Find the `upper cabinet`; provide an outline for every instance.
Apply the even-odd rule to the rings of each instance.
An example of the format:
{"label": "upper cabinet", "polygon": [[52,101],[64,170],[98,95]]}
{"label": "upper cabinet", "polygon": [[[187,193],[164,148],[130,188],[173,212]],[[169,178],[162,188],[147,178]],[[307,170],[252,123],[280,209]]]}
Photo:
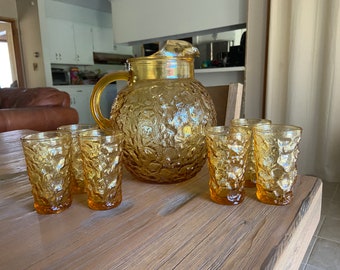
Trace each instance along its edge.
{"label": "upper cabinet", "polygon": [[93,26],[92,28],[93,46],[93,52],[109,53],[122,54],[127,55],[131,55],[133,54],[133,50],[131,46],[119,45],[115,44],[114,41],[113,32],[112,28],[106,27],[97,27]]}
{"label": "upper cabinet", "polygon": [[46,26],[48,37],[48,43],[49,55],[51,63],[62,64],[72,64],[89,65],[93,64],[93,51],[92,40],[91,27],[87,25],[83,24],[74,23],[70,21],[63,20],[52,18],[46,18]]}
{"label": "upper cabinet", "polygon": [[113,51],[114,47],[113,42],[113,33],[111,28],[107,28],[95,27],[93,25],[92,30],[93,44],[93,48],[94,52],[103,52],[105,53]]}
{"label": "upper cabinet", "polygon": [[230,28],[230,30],[244,27],[247,21],[247,10],[248,0],[216,0],[212,1],[200,0],[174,0],[170,1],[148,0],[123,0],[111,0],[112,10],[112,18],[115,41],[122,44],[159,39],[165,37],[174,38],[189,34],[201,34],[207,31]]}
{"label": "upper cabinet", "polygon": [[80,65],[90,65],[94,64],[93,57],[93,50],[92,37],[91,26],[86,24],[73,23],[74,37],[75,41],[76,59],[76,63]]}
{"label": "upper cabinet", "polygon": [[48,37],[49,58],[52,63],[70,63],[75,60],[75,51],[74,38],[72,26],[71,22],[49,18],[46,21],[46,26]]}

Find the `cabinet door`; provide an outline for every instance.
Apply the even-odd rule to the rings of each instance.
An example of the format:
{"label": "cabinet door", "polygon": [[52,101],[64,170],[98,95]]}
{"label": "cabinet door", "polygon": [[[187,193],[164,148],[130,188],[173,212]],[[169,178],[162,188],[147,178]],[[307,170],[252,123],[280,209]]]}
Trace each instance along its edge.
{"label": "cabinet door", "polygon": [[72,85],[70,86],[58,86],[59,90],[67,92],[70,96],[71,102],[71,107],[75,108],[77,110],[79,117],[79,123],[84,124],[95,124],[90,108],[90,97],[92,93],[93,86],[89,85],[83,85],[75,86],[77,85]]}
{"label": "cabinet door", "polygon": [[75,106],[78,112],[79,116],[79,123],[84,124],[94,124],[95,122],[92,116],[92,114],[90,108],[90,98],[92,91],[86,87],[79,86],[77,89],[73,90],[73,94],[75,97],[75,102],[76,102]]}
{"label": "cabinet door", "polygon": [[94,64],[93,57],[93,50],[92,37],[91,28],[89,25],[81,24],[73,24],[74,34],[75,45],[76,51],[76,56],[77,64],[90,65]]}
{"label": "cabinet door", "polygon": [[74,41],[73,26],[72,22],[51,18],[47,18],[46,21],[47,26],[48,44],[50,59],[51,63],[75,64],[75,48]]}
{"label": "cabinet door", "polygon": [[122,45],[115,45],[114,42],[113,33],[113,29],[111,28],[106,28],[92,27],[93,44],[93,48],[94,52],[111,53],[121,54],[128,55],[133,55],[133,48],[132,46]]}
{"label": "cabinet door", "polygon": [[93,44],[93,46],[94,52],[98,52],[109,53],[113,52],[113,34],[112,29],[108,28],[102,28],[92,26]]}

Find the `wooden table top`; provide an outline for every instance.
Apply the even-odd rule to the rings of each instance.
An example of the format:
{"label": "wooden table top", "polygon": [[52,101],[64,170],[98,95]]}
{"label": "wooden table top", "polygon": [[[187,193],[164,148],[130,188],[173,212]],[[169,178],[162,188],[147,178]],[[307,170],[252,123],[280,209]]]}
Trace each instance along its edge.
{"label": "wooden table top", "polygon": [[60,214],[48,215],[40,215],[35,212],[19,136],[32,132],[24,130],[0,133],[0,265],[2,269],[235,269],[298,269],[306,250],[320,219],[322,183],[320,179],[308,176],[299,176],[295,188],[295,198],[289,206],[274,206],[261,203],[255,198],[255,189],[247,189],[247,196],[242,204],[235,206],[217,205],[209,199],[208,184],[209,174],[206,166],[195,178],[181,183],[160,185],[141,182],[134,179],[128,172],[124,171],[123,182],[123,201],[117,208],[105,211],[95,211],[88,208],[85,195],[75,195],[71,207]]}

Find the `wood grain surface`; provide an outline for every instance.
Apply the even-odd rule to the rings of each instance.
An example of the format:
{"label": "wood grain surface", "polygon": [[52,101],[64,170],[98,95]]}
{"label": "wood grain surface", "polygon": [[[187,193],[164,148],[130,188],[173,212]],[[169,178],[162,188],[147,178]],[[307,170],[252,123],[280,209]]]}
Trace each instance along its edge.
{"label": "wood grain surface", "polygon": [[123,178],[123,202],[117,208],[105,211],[95,211],[87,208],[86,195],[74,195],[72,206],[60,214],[52,215],[39,215],[34,210],[29,181],[25,169],[19,138],[22,134],[30,131],[0,133],[0,265],[2,269],[298,269],[306,250],[320,219],[322,181],[310,176],[299,176],[294,190],[295,196],[293,202],[287,206],[274,206],[261,203],[255,198],[255,189],[247,189],[247,196],[242,204],[235,206],[217,205],[209,199],[208,184],[209,175],[206,165],[197,176],[187,181],[176,184],[151,184],[138,181],[125,170]]}

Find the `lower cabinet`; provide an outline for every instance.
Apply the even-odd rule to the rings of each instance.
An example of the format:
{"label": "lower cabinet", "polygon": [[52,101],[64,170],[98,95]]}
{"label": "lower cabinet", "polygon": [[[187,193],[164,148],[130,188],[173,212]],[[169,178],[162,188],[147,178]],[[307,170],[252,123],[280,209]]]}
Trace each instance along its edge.
{"label": "lower cabinet", "polygon": [[[94,85],[71,85],[67,86],[53,86],[62,91],[66,92],[70,95],[71,103],[71,107],[76,109],[79,115],[79,123],[84,124],[96,124],[91,112],[90,105],[90,99],[93,89]],[[112,105],[116,97],[117,93],[117,89],[115,84],[110,84],[112,85],[107,86],[102,95],[101,100],[101,105],[100,103],[102,113],[104,117],[109,118],[111,110]]]}
{"label": "lower cabinet", "polygon": [[79,115],[79,123],[84,124],[94,124],[95,122],[92,116],[90,108],[90,98],[92,93],[93,85],[71,85],[69,86],[54,86],[57,88],[68,93],[70,95],[71,103],[71,107],[75,108],[77,111]]}

